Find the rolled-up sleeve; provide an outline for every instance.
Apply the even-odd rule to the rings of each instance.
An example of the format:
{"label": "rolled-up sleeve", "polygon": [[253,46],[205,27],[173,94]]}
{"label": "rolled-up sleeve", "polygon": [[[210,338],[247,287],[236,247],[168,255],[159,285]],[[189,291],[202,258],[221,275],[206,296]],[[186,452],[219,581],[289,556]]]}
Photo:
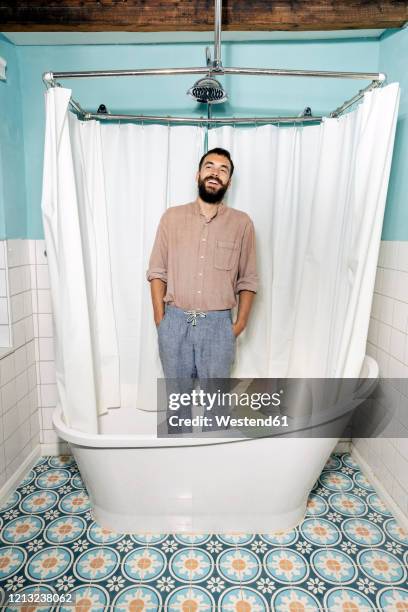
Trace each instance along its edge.
{"label": "rolled-up sleeve", "polygon": [[154,279],[159,279],[166,283],[167,283],[168,264],[168,234],[167,211],[162,216],[160,220],[152,250],[149,262],[149,266],[145,276],[149,282]]}
{"label": "rolled-up sleeve", "polygon": [[236,287],[236,294],[243,290],[247,290],[257,293],[259,282],[256,265],[256,256],[255,233],[253,222],[249,219],[244,231],[243,239],[241,249]]}

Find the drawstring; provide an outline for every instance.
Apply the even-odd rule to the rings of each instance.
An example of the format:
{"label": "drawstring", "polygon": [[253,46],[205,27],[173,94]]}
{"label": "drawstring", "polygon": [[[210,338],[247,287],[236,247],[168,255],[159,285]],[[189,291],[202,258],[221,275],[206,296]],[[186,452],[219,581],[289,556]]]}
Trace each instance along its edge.
{"label": "drawstring", "polygon": [[196,326],[197,322],[197,316],[202,317],[202,318],[207,316],[204,312],[193,310],[189,310],[191,311],[184,311],[184,314],[188,315],[187,319],[187,323],[193,322],[192,323],[193,326]]}

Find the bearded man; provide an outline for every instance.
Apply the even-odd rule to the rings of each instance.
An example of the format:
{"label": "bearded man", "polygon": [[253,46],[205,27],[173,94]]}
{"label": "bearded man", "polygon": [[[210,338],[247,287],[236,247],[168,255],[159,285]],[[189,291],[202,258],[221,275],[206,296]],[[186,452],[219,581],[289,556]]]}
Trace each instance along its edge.
{"label": "bearded man", "polygon": [[[222,148],[214,148],[202,156],[196,177],[198,188],[198,196],[194,202],[169,208],[162,216],[157,231],[146,276],[151,285],[154,320],[157,327],[160,359],[166,379],[197,379],[229,378],[235,354],[236,339],[246,327],[258,285],[256,262],[254,225],[250,217],[244,212],[228,207],[223,199],[231,183],[234,167],[229,151]],[[191,406],[180,408],[179,417],[191,415]],[[237,305],[238,298],[237,318],[233,322],[231,309]],[[191,431],[188,427],[182,431]]]}

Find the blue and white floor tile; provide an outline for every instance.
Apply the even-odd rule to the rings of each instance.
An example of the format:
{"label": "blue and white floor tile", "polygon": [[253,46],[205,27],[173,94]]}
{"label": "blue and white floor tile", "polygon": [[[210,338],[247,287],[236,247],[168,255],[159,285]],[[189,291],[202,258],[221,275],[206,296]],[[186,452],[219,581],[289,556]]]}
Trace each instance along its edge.
{"label": "blue and white floor tile", "polygon": [[54,610],[65,612],[89,612],[111,610],[117,612],[199,612],[203,611],[234,612],[373,612],[408,612],[408,534],[398,524],[348,453],[330,457],[309,498],[307,516],[299,527],[286,532],[270,534],[191,535],[173,534],[126,535],[107,531],[95,523],[85,487],[72,457],[42,457],[0,510],[0,609],[7,611],[44,612]]}

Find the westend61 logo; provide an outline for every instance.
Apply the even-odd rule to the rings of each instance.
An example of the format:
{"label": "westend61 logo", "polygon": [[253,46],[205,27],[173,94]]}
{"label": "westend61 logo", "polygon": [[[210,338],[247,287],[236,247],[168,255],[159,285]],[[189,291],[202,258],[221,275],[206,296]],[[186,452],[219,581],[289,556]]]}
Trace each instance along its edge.
{"label": "westend61 logo", "polygon": [[212,393],[206,392],[202,389],[197,390],[195,389],[188,393],[169,393],[169,399],[168,406],[170,410],[177,410],[184,406],[203,406],[207,410],[211,410],[216,406],[223,406],[232,408],[237,406],[248,407],[256,411],[263,407],[280,407],[282,390],[272,393],[250,393],[222,392],[218,389],[217,391]]}

